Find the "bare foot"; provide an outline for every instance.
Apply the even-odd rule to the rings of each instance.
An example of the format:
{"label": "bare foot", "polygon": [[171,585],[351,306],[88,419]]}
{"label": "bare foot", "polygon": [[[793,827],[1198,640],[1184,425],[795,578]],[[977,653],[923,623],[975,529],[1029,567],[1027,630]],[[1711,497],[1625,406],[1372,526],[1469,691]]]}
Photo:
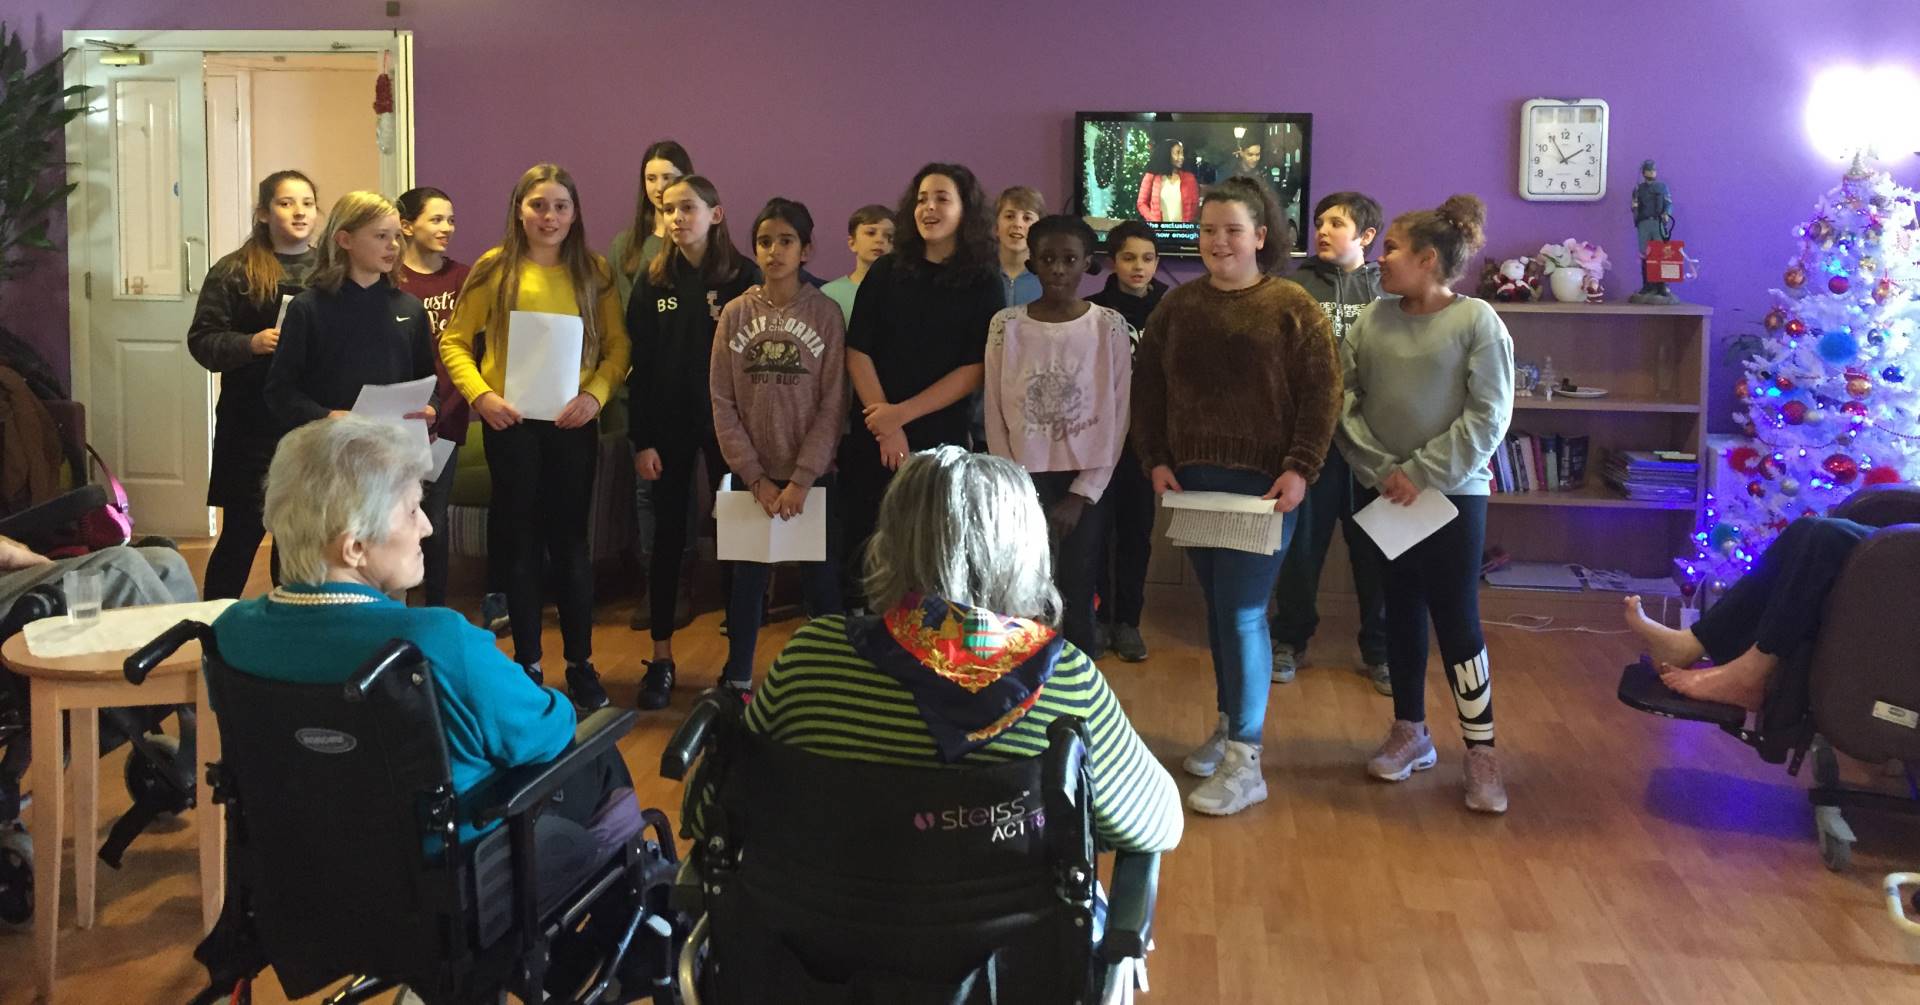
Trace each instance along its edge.
{"label": "bare foot", "polygon": [[1669,664],[1661,664],[1661,680],[1669,688],[1690,698],[1733,705],[1751,711],[1759,711],[1764,702],[1767,684],[1778,660],[1753,648],[1727,664],[1694,670],[1679,669]]}
{"label": "bare foot", "polygon": [[1696,636],[1690,631],[1670,628],[1646,615],[1639,595],[1630,595],[1624,598],[1624,613],[1626,626],[1640,637],[1655,661],[1679,667],[1688,667],[1705,657],[1705,650]]}

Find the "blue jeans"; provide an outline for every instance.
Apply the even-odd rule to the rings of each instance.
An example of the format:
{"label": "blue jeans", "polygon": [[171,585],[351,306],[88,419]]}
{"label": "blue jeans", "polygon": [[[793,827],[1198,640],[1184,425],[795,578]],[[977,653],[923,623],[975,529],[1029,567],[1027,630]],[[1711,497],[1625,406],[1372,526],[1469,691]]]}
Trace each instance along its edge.
{"label": "blue jeans", "polygon": [[[1232,549],[1186,548],[1205,598],[1209,645],[1215,674],[1218,708],[1228,722],[1228,739],[1249,744],[1261,743],[1271,681],[1272,658],[1266,609],[1286,551],[1284,547],[1273,555],[1258,555]],[[1175,472],[1183,490],[1230,492],[1259,496],[1265,494],[1275,480],[1263,473],[1204,465],[1187,465]],[[1284,514],[1284,540],[1291,543],[1297,521],[1295,512]]]}

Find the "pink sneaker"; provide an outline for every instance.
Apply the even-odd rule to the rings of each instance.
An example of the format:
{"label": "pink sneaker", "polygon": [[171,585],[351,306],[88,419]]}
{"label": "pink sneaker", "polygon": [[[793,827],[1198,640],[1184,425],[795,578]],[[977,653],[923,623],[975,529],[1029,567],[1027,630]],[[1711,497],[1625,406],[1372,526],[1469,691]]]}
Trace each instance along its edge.
{"label": "pink sneaker", "polygon": [[1386,781],[1397,782],[1406,780],[1413,772],[1431,769],[1438,761],[1426,724],[1395,720],[1387,738],[1367,765],[1367,771],[1373,777]]}
{"label": "pink sneaker", "polygon": [[1472,811],[1494,814],[1506,813],[1508,801],[1495,749],[1489,746],[1475,745],[1467,747],[1464,804]]}

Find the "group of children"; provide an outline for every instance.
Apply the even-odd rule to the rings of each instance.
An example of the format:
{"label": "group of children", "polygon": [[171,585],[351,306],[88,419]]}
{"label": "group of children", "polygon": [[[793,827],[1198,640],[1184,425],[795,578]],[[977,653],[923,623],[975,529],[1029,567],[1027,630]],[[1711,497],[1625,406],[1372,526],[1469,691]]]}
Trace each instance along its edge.
{"label": "group of children", "polygon": [[[1473,810],[1504,811],[1474,583],[1485,525],[1485,466],[1511,414],[1512,344],[1491,309],[1450,290],[1482,243],[1483,207],[1469,195],[1383,225],[1379,204],[1356,192],[1328,195],[1315,209],[1317,256],[1294,281],[1282,277],[1289,228],[1270,189],[1240,177],[1209,187],[1196,206],[1204,278],[1167,288],[1148,226],[1125,222],[1101,238],[1078,216],[1048,215],[1038,192],[1016,186],[990,205],[973,173],[960,164],[929,163],[914,176],[896,207],[864,206],[847,223],[854,273],[824,284],[807,273],[815,222],[804,204],[776,197],[750,220],[739,252],[721,194],[677,142],[647,148],[634,221],[603,257],[590,250],[576,186],[563,168],[536,164],[513,189],[504,239],[469,268],[445,257],[454,222],[452,199],[436,189],[344,196],[316,235],[316,192],[304,174],[283,171],[264,180],[249,241],[212,267],[189,340],[198,361],[224,375],[209,503],[225,508],[224,532],[208,568],[207,596],[237,596],[260,539],[259,484],[279,434],[350,407],[362,387],[439,375],[432,404],[414,417],[456,440],[477,416],[490,472],[489,590],[504,594],[516,662],[540,680],[542,606],[550,590],[558,605],[568,693],[583,710],[608,703],[592,661],[593,583],[586,534],[603,410],[624,391],[647,563],[647,603],[634,622],[654,640],[637,703],[666,708],[677,673],[671,639],[686,622],[684,562],[695,501],[727,475],[774,520],[828,506],[829,560],[802,569],[803,596],[815,617],[866,605],[860,575],[882,494],[907,454],[947,444],[993,451],[1023,465],[1049,518],[1064,637],[1087,652],[1145,660],[1139,624],[1157,493],[1202,490],[1260,496],[1285,515],[1285,546],[1271,556],[1218,548],[1187,549],[1204,594],[1220,724],[1183,764],[1204,781],[1187,800],[1199,812],[1230,815],[1267,797],[1259,764],[1269,686],[1290,680],[1315,625],[1313,598],[1333,523],[1344,519],[1362,605],[1362,656],[1377,687],[1394,698],[1395,721],[1368,771],[1397,781],[1436,762],[1423,711],[1428,615],[1432,615],[1467,743],[1466,802]],[[550,421],[526,417],[507,395],[514,325],[576,317],[583,334],[577,394]],[[1350,517],[1377,495],[1408,505],[1423,491],[1446,493],[1460,513],[1445,529],[1388,562]],[[728,656],[720,683],[748,695],[770,567],[726,562]],[[445,507],[453,461],[424,496],[431,523],[425,602],[445,603]],[[1113,271],[1100,293],[1082,300],[1079,289],[1102,253]],[[1377,235],[1385,242],[1378,267],[1364,260]]]}

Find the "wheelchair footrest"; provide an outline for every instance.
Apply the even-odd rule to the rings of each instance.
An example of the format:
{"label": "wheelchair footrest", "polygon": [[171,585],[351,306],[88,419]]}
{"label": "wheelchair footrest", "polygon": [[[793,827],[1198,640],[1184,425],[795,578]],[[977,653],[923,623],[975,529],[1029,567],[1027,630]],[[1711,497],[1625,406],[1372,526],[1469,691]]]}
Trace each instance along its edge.
{"label": "wheelchair footrest", "polygon": [[1618,700],[1632,708],[1670,718],[1705,722],[1736,733],[1743,729],[1747,713],[1738,706],[1689,698],[1674,691],[1662,682],[1657,669],[1649,659],[1644,657],[1639,661],[1624,668],[1617,691]]}

